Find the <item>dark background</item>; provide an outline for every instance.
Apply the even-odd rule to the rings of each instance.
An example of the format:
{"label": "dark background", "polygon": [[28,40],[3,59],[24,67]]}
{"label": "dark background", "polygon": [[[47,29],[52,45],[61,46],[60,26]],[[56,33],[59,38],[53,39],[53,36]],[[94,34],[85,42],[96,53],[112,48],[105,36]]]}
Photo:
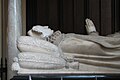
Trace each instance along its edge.
{"label": "dark background", "polygon": [[85,19],[88,18],[92,19],[97,29],[97,30],[100,34],[101,35],[106,35],[112,33],[113,33],[120,30],[120,0],[27,0],[26,5],[27,3],[27,31],[33,27],[31,26],[38,25],[46,25],[50,26],[51,29],[55,30],[55,31],[59,29],[61,31],[65,33],[72,32],[80,34],[86,34],[85,25]]}

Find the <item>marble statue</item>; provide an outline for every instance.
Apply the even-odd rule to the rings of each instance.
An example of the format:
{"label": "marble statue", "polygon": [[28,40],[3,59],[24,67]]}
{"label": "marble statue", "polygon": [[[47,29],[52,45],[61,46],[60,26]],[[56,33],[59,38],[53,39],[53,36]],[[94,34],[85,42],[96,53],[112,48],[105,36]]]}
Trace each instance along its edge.
{"label": "marble statue", "polygon": [[[28,35],[30,36],[21,36],[17,41],[17,45],[20,52],[17,58],[15,56],[14,62],[12,66],[12,70],[15,71],[19,71],[21,67],[22,68],[29,69],[48,70],[64,70],[68,69],[73,70],[78,70],[82,71],[86,70],[84,68],[87,66],[87,67],[86,71],[90,71],[90,69],[95,71],[99,70],[98,71],[102,70],[102,71],[106,70],[107,71],[116,71],[120,72],[120,40],[119,33],[117,33],[113,35],[104,36],[100,36],[98,32],[96,30],[95,26],[91,20],[90,19],[86,19],[86,24],[85,26],[88,33],[88,35],[82,35],[78,34],[70,33],[65,34],[58,31],[55,32],[46,26],[38,26],[40,25],[35,26],[30,30],[28,31]],[[96,69],[93,67],[100,67],[98,70],[98,68]],[[88,67],[88,66],[92,66],[92,67]],[[85,67],[81,67],[84,66],[86,66]]]}

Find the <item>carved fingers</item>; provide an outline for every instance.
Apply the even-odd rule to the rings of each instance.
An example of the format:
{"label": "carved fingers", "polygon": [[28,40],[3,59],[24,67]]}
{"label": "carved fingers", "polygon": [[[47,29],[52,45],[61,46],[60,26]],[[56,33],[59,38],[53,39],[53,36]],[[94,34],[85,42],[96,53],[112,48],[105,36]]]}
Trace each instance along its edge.
{"label": "carved fingers", "polygon": [[91,32],[96,32],[96,29],[94,23],[92,22],[93,21],[87,18],[86,21],[85,19],[86,25],[85,26],[88,34],[93,33]]}
{"label": "carved fingers", "polygon": [[53,43],[61,34],[61,32],[59,31],[54,32],[49,38],[49,41]]}

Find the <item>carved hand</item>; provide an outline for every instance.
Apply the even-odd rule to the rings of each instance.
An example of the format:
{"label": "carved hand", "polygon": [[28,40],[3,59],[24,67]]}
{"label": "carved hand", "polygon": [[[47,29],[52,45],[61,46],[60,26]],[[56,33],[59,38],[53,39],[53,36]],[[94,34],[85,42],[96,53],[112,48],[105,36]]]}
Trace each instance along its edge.
{"label": "carved hand", "polygon": [[85,26],[88,34],[92,33],[93,32],[97,32],[94,24],[91,20],[87,18],[86,21],[85,19],[86,25]]}

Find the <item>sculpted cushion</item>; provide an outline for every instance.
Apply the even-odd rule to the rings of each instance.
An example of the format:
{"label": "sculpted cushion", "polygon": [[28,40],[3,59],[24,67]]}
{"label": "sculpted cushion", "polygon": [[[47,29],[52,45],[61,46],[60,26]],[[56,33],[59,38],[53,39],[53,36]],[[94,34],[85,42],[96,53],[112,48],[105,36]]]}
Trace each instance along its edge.
{"label": "sculpted cushion", "polygon": [[27,36],[22,36],[18,39],[17,43],[18,49],[22,52],[37,52],[40,53],[38,52],[43,53],[51,54],[55,56],[60,56],[60,54],[57,46],[47,41],[33,37]]}
{"label": "sculpted cushion", "polygon": [[66,62],[63,58],[59,57],[55,57],[55,56],[43,53],[35,53],[31,52],[33,53],[29,52],[22,52],[24,53],[19,53],[18,56],[19,64],[21,68],[36,69],[60,69],[65,67]]}

